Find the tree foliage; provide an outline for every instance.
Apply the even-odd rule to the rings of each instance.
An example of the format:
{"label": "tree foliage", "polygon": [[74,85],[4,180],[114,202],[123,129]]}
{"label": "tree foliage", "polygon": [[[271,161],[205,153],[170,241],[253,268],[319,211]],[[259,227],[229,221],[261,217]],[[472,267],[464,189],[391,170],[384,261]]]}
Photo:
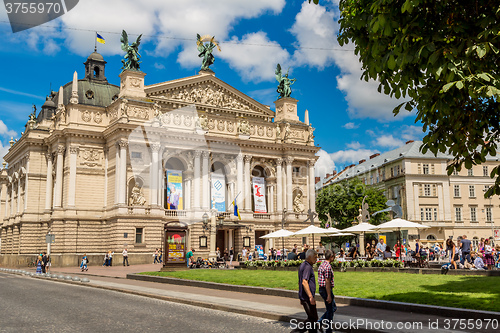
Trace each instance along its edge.
{"label": "tree foliage", "polygon": [[[403,98],[404,102],[394,109],[394,115],[398,114],[403,107],[409,111],[416,109],[417,114],[416,121],[422,122],[424,133],[422,152],[447,152],[454,157],[448,168],[448,173],[485,162],[486,155],[495,156],[500,134],[500,53],[500,6],[497,0],[475,0],[469,1],[445,0],[340,0],[339,7],[341,13],[338,40],[341,45],[355,43],[355,52],[360,58],[363,70],[362,79],[377,79],[380,83],[378,90],[396,98]],[[495,167],[490,176],[495,179],[495,185],[485,195],[500,194],[500,167]]]}
{"label": "tree foliage", "polygon": [[[329,213],[333,221],[338,223],[333,226],[339,229],[350,227],[358,215],[364,197],[367,196],[365,201],[369,206],[368,210],[370,214],[388,207],[385,204],[387,200],[382,190],[371,187],[367,187],[357,178],[345,180],[333,185],[321,189],[317,195],[316,202],[316,209],[320,220],[324,222],[320,223],[324,227],[328,218],[326,214]],[[387,213],[381,213],[371,218],[369,222],[375,225],[379,224],[387,218]]]}

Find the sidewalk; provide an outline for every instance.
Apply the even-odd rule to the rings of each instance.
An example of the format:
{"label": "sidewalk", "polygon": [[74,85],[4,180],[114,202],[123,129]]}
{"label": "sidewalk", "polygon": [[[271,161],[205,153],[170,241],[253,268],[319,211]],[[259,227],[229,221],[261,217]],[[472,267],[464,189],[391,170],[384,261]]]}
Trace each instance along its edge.
{"label": "sidewalk", "polygon": [[[112,290],[170,301],[260,317],[275,320],[285,321],[305,319],[305,312],[297,299],[275,296],[251,294],[233,291],[225,291],[203,288],[142,281],[126,279],[127,274],[149,271],[158,271],[162,265],[147,264],[143,265],[104,267],[100,266],[90,266],[88,272],[81,272],[78,267],[55,268],[50,273],[84,277],[90,278],[90,282],[87,286]],[[335,331],[354,332],[435,332],[443,330],[451,332],[492,332],[496,330],[484,330],[485,322],[481,329],[475,329],[459,330],[458,324],[453,331],[453,318],[424,314],[338,304],[338,309],[335,315]],[[318,314],[321,316],[325,309],[323,303],[318,303]]]}

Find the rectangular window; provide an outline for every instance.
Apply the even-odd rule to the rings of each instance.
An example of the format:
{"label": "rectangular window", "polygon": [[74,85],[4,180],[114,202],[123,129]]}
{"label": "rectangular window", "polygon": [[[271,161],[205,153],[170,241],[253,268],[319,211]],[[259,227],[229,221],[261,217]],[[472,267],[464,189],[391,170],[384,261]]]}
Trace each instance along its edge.
{"label": "rectangular window", "polygon": [[420,208],[421,212],[421,221],[424,221],[425,219],[425,217],[424,208]]}
{"label": "rectangular window", "polygon": [[458,171],[456,169],[453,171],[453,175],[457,176],[458,175],[459,175]]}
{"label": "rectangular window", "polygon": [[460,197],[460,185],[454,185],[454,197]]}
{"label": "rectangular window", "polygon": [[488,222],[492,222],[493,218],[492,220],[492,208],[493,207],[489,206],[487,207],[486,208],[486,221]]}
{"label": "rectangular window", "polygon": [[385,170],[386,169],[382,170],[382,180],[385,181]]}
{"label": "rectangular window", "polygon": [[421,208],[421,220],[424,221],[428,221],[437,220],[437,208]]}
{"label": "rectangular window", "polygon": [[488,166],[483,166],[483,176],[488,177]]}
{"label": "rectangular window", "polygon": [[437,217],[437,208],[435,208],[433,209],[434,215],[434,219],[436,222],[438,218]]}
{"label": "rectangular window", "polygon": [[457,222],[461,222],[462,220],[462,207],[455,207],[455,219]]}
{"label": "rectangular window", "polygon": [[423,174],[429,174],[429,164],[423,164]]}
{"label": "rectangular window", "polygon": [[400,173],[400,166],[398,165],[396,169],[397,170],[396,173],[397,171],[396,175],[399,175]]}
{"label": "rectangular window", "polygon": [[471,168],[472,169],[468,169],[468,176],[473,176],[473,169]]}
{"label": "rectangular window", "polygon": [[131,158],[134,159],[142,159],[142,153],[140,152],[131,152]]}
{"label": "rectangular window", "polygon": [[431,196],[431,185],[429,184],[424,184],[424,196]]}
{"label": "rectangular window", "polygon": [[475,207],[471,207],[470,206],[471,222],[477,222],[477,208]]}
{"label": "rectangular window", "polygon": [[138,244],[143,243],[143,228],[136,228],[136,232],[135,243]]}
{"label": "rectangular window", "polygon": [[475,186],[473,185],[469,185],[469,196],[470,198],[474,198],[476,197],[475,192]]}
{"label": "rectangular window", "polygon": [[394,169],[392,168],[390,168],[390,171],[391,177],[394,177]]}

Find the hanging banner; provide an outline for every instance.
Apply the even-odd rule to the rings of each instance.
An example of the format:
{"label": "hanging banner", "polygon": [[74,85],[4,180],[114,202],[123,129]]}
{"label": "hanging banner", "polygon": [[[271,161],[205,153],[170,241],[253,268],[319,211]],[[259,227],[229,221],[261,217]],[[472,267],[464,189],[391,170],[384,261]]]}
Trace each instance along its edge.
{"label": "hanging banner", "polygon": [[167,209],[176,210],[183,210],[182,185],[182,171],[176,170],[167,170]]}
{"label": "hanging banner", "polygon": [[266,203],[265,196],[265,181],[263,177],[253,177],[252,180],[253,193],[254,197],[255,212],[258,213],[267,213]]}
{"label": "hanging banner", "polygon": [[226,194],[226,184],[224,175],[212,173],[211,178],[211,186],[212,204],[218,212],[226,212],[226,204],[225,200]]}

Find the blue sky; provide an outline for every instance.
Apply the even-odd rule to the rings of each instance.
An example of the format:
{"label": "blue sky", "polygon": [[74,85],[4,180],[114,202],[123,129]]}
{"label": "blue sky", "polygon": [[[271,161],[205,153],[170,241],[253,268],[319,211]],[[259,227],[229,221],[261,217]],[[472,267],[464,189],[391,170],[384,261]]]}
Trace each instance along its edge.
{"label": "blue sky", "polygon": [[118,84],[121,65],[120,33],[123,28],[128,32],[131,39],[143,34],[140,50],[142,57],[141,70],[146,73],[146,85],[196,74],[201,64],[196,48],[196,33],[214,35],[220,43],[222,52],[214,51],[216,59],[212,68],[219,78],[264,104],[273,106],[277,97],[274,71],[277,63],[290,70],[290,76],[298,80],[292,87],[292,97],[298,99],[299,117],[303,120],[305,108],[309,110],[310,121],[315,129],[315,143],[321,147],[316,174],[322,175],[368,157],[374,153],[387,151],[402,145],[408,140],[420,140],[423,135],[420,124],[415,124],[415,113],[404,112],[396,118],[392,113],[392,108],[401,102],[377,92],[378,83],[360,81],[360,65],[351,45],[340,47],[336,40],[338,29],[338,4],[336,0],[322,1],[321,7],[298,0],[146,0],[81,0],[75,8],[59,18],[38,27],[12,34],[4,6],[0,10],[0,51],[2,67],[0,85],[0,157],[7,153],[10,137],[19,138],[34,103],[39,110],[51,88],[55,90],[72,79],[72,73],[76,70],[81,79],[85,73],[83,63],[94,48],[95,30],[107,40],[105,45],[98,44],[98,50],[107,61],[106,74],[109,83]]}

